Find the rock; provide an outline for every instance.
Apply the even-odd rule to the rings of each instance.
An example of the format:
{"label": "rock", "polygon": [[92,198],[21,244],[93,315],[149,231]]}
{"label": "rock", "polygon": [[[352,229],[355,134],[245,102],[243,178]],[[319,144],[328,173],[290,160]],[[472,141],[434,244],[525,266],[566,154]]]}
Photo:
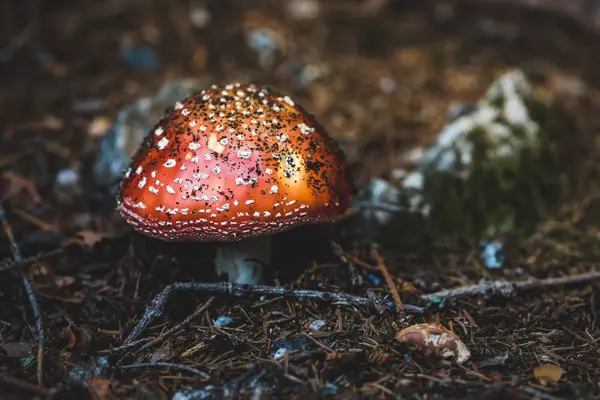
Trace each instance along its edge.
{"label": "rock", "polygon": [[94,167],[94,175],[97,183],[103,186],[113,186],[118,182],[123,171],[127,168],[130,158],[137,149],[152,127],[162,116],[167,108],[172,107],[174,103],[203,88],[202,82],[195,79],[188,78],[168,82],[162,85],[153,96],[142,98],[122,108],[117,115],[110,131],[102,139],[99,146],[97,157]]}

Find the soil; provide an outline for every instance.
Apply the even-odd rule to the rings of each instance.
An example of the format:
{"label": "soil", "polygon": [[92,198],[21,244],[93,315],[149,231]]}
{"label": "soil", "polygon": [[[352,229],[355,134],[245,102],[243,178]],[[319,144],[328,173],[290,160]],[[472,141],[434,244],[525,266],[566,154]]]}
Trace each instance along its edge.
{"label": "soil", "polygon": [[[484,398],[547,399],[600,398],[600,328],[598,324],[598,287],[592,283],[522,292],[510,297],[473,295],[408,315],[366,307],[268,296],[178,293],[169,299],[163,314],[140,338],[156,338],[123,352],[118,350],[155,295],[172,282],[215,282],[212,244],[167,244],[133,233],[113,211],[113,196],[94,181],[92,170],[104,122],[111,122],[119,110],[173,78],[196,77],[207,84],[240,81],[271,85],[309,109],[342,145],[359,189],[375,177],[388,177],[403,164],[401,154],[415,146],[430,143],[440,131],[453,104],[475,102],[500,72],[521,67],[540,88],[544,100],[568,116],[559,139],[562,193],[547,219],[496,239],[504,242],[507,260],[500,271],[483,268],[477,239],[432,235],[414,248],[384,244],[378,249],[398,288],[403,303],[426,306],[420,294],[479,282],[483,278],[519,280],[574,275],[592,270],[600,258],[598,160],[600,53],[596,52],[597,35],[565,17],[510,5],[451,1],[392,1],[378,11],[370,1],[327,1],[316,18],[304,21],[293,19],[282,1],[208,1],[209,23],[193,25],[187,1],[64,1],[5,2],[0,13],[8,17],[0,30],[3,49],[0,59],[0,167],[3,203],[20,252],[29,261],[0,270],[0,382],[3,398],[170,398],[178,392],[196,388],[195,398]],[[370,238],[353,218],[328,228],[308,227],[279,236],[269,284],[358,295],[390,295]],[[393,339],[396,332],[410,325],[437,321],[458,335],[472,354],[466,363],[433,355]],[[39,300],[45,332],[41,384],[34,319],[18,273],[22,267]],[[270,62],[248,46],[246,34],[259,26],[275,32],[277,50]],[[159,67],[146,69],[126,63],[120,49],[130,45],[144,45],[155,53]],[[565,372],[556,382],[535,379],[534,368],[550,364],[560,366]],[[160,336],[206,304],[211,296],[215,298],[185,327]],[[59,170],[75,171],[75,184],[56,185]],[[2,261],[12,259],[9,237],[4,234],[0,248]],[[387,234],[410,239],[413,228],[408,224]],[[330,247],[331,237],[348,253],[343,258]],[[283,358],[272,357],[281,347],[290,349]],[[231,324],[214,323],[230,317]]]}

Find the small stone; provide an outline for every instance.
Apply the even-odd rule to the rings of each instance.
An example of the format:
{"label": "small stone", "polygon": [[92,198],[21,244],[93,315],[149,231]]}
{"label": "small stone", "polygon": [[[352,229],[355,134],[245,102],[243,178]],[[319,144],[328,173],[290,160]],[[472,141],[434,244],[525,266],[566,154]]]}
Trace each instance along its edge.
{"label": "small stone", "polygon": [[322,320],[319,319],[312,322],[311,323],[309,326],[310,329],[315,330],[320,330],[326,323]]}
{"label": "small stone", "polygon": [[222,327],[230,325],[234,322],[233,321],[230,317],[221,315],[223,316],[221,316],[218,317],[214,324],[216,325],[214,326]]}

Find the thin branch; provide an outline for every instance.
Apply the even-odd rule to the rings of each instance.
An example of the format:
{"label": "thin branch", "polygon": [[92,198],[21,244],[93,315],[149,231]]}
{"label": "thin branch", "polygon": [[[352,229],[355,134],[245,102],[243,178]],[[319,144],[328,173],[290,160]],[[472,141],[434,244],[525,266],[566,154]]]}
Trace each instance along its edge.
{"label": "thin branch", "polygon": [[125,365],[120,367],[120,369],[130,369],[147,368],[154,367],[165,368],[169,368],[187,372],[200,376],[208,380],[210,377],[209,375],[195,368],[190,367],[183,364],[172,363],[168,362],[155,362],[151,363],[140,363]]}
{"label": "thin branch", "polygon": [[[40,309],[39,304],[34,289],[24,273],[23,269],[19,269],[18,273],[30,304],[35,321],[36,330],[35,335],[38,342],[37,357],[37,379],[39,386],[43,385],[43,356],[45,336]],[[5,210],[0,202],[0,221],[1,219],[4,232],[8,239],[14,261],[19,264],[22,260],[20,249],[17,244],[13,234],[12,228],[7,219]]]}
{"label": "thin branch", "polygon": [[110,354],[132,349],[143,342],[144,344],[139,350],[140,352],[148,349],[160,343],[177,331],[187,326],[196,318],[204,313],[212,303],[216,297],[211,297],[202,306],[176,325],[155,338],[145,338],[130,342],[128,344],[111,349],[99,351],[98,353],[102,355]]}
{"label": "thin branch", "polygon": [[373,248],[372,253],[376,260],[380,271],[382,274],[389,288],[395,303],[396,311],[401,314],[404,310],[404,309],[398,290],[394,281],[386,266],[384,261],[377,248]]}
{"label": "thin branch", "polygon": [[35,256],[25,258],[21,258],[19,262],[13,259],[6,259],[0,262],[0,272],[7,271],[17,267],[25,269],[27,267],[43,259],[51,257],[62,254],[65,250],[62,248],[57,248],[47,252],[43,252]]}
{"label": "thin branch", "polygon": [[[123,343],[127,345],[136,340],[145,329],[157,318],[163,315],[165,306],[171,296],[174,292],[189,291],[228,295],[234,297],[262,296],[294,298],[299,301],[305,301],[309,300],[321,302],[363,306],[375,308],[375,305],[371,299],[341,292],[329,292],[300,289],[295,289],[290,284],[283,287],[277,287],[258,285],[239,284],[227,282],[217,283],[197,283],[179,282],[168,286],[154,298],[137,325]],[[406,304],[404,308],[405,312],[421,314],[426,310],[422,307]],[[383,300],[377,304],[390,312],[395,310],[395,302]]]}
{"label": "thin branch", "polygon": [[511,297],[518,292],[529,290],[544,288],[549,288],[567,285],[585,283],[600,280],[600,271],[593,271],[586,273],[566,276],[541,279],[535,279],[520,281],[484,281],[477,284],[458,287],[451,289],[442,290],[434,293],[421,295],[421,298],[431,303],[441,303],[447,300],[469,296],[484,296],[495,295],[505,297]]}

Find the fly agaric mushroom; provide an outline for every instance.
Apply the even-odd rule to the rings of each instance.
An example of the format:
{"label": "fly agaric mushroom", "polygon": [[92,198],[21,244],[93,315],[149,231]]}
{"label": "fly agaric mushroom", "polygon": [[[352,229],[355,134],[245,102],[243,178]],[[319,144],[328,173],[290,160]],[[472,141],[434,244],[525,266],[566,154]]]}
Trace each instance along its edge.
{"label": "fly agaric mushroom", "polygon": [[230,281],[237,283],[260,283],[262,276],[262,266],[271,263],[271,235],[299,225],[338,220],[347,213],[353,188],[345,167],[343,154],[335,142],[307,111],[294,103],[290,98],[263,87],[236,83],[223,86],[214,85],[175,104],[174,108],[156,124],[132,159],[130,167],[125,173],[117,201],[120,214],[135,229],[149,236],[168,241],[190,241],[219,242],[215,261],[217,273],[226,272]]}

